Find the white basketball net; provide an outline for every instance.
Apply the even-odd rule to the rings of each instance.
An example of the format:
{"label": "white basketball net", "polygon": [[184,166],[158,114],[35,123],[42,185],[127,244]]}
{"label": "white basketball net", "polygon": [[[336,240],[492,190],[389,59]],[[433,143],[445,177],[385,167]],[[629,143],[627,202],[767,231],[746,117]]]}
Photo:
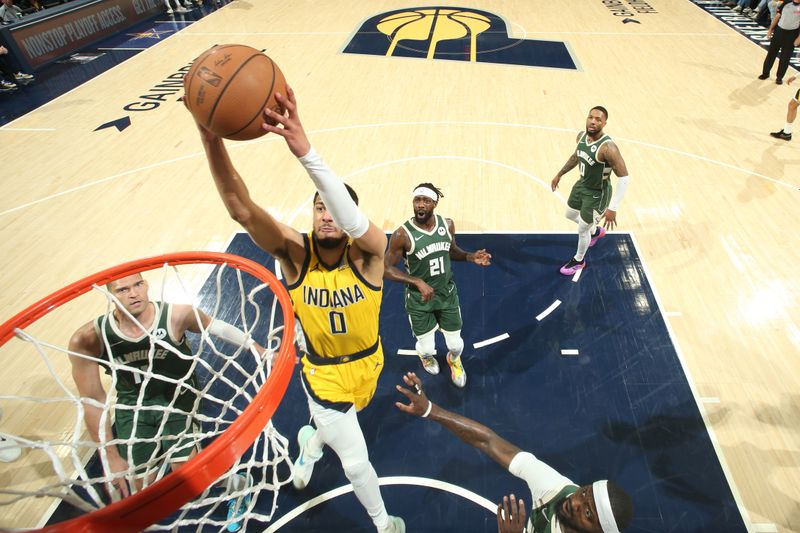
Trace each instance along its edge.
{"label": "white basketball net", "polygon": [[[235,325],[266,348],[266,353],[231,345],[205,332],[190,339],[193,355],[185,356],[156,334],[157,317],[148,335],[150,341],[149,364],[142,369],[126,366],[107,355],[96,358],[70,352],[65,347],[70,334],[53,342],[42,339],[42,333],[17,330],[17,338],[6,343],[6,351],[13,343],[15,352],[25,348],[32,372],[19,378],[48,381],[47,393],[22,395],[0,394],[6,417],[21,410],[33,416],[55,408],[71,412],[61,422],[63,426],[51,434],[34,436],[25,428],[0,420],[0,452],[22,448],[22,460],[36,466],[38,479],[31,483],[0,483],[0,529],[45,525],[13,523],[28,499],[46,497],[65,502],[84,512],[91,512],[120,497],[111,486],[112,477],[140,478],[145,488],[171,472],[170,467],[187,449],[200,448],[225,431],[251,402],[270,374],[273,357],[280,349],[283,324],[276,324],[276,316],[280,319],[280,304],[267,285],[236,268],[221,266],[211,282],[215,287],[211,304],[200,304],[207,315]],[[148,530],[172,530],[180,527],[224,531],[233,522],[238,522],[244,532],[252,519],[267,523],[275,511],[279,488],[291,481],[288,442],[269,421],[251,447],[234,465],[204,492],[161,523],[152,525]],[[69,355],[95,361],[111,375],[103,381],[108,396],[105,403],[79,397],[70,375]],[[155,284],[151,282],[150,301],[175,302],[173,292],[182,292],[184,300],[195,300],[182,273],[188,270],[210,269],[210,265],[184,265],[179,268],[165,265],[158,271],[162,276],[160,295],[155,295]],[[151,437],[137,436],[137,420],[147,414],[163,414],[160,430],[170,414],[186,415],[185,428],[170,437],[172,445],[165,453],[161,431]],[[183,379],[168,379],[152,372],[154,347],[165,348],[175,356],[190,361],[191,369]],[[114,392],[120,369],[141,378],[142,385],[136,405],[117,404]],[[124,409],[134,413],[133,434],[127,440],[105,434],[106,421]],[[167,383],[175,392],[167,405],[146,405],[144,395],[148,383]],[[86,404],[102,409],[99,444],[90,438],[83,420]],[[127,471],[111,475],[105,445],[116,445],[130,466]],[[134,468],[133,443],[155,443],[148,460]],[[89,295],[101,295],[106,301],[105,317],[115,309],[116,298],[104,288],[96,286],[80,300],[85,304]],[[189,391],[197,397],[190,413],[174,405],[179,393]],[[82,323],[103,313],[101,306],[94,306],[81,319]],[[113,352],[103,327],[103,341],[106,353]],[[144,329],[122,306],[120,310]],[[229,518],[229,505],[236,510]],[[191,303],[197,318],[197,303]]]}

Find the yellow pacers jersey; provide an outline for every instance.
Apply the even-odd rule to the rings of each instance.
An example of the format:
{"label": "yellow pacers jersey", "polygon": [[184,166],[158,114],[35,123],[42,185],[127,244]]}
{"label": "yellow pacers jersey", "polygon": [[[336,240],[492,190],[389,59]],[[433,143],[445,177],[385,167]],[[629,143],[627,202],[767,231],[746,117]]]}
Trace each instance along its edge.
{"label": "yellow pacers jersey", "polygon": [[383,356],[378,333],[382,288],[370,285],[349,262],[350,243],[336,265],[325,265],[319,259],[313,237],[310,233],[304,236],[306,259],[297,282],[288,287],[295,313],[305,334],[308,351],[302,358],[304,382],[317,403],[344,411],[353,403],[359,410],[369,403],[375,390],[378,377],[383,367]]}

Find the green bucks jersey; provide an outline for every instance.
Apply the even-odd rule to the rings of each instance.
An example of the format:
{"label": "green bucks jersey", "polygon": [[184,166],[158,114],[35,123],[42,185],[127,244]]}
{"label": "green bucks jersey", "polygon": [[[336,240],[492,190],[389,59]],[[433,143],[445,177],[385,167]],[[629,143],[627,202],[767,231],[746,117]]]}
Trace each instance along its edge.
{"label": "green bucks jersey", "polygon": [[[446,296],[452,292],[451,286],[453,285],[451,263],[449,254],[452,243],[452,237],[448,229],[445,219],[439,215],[434,214],[435,223],[431,231],[424,230],[415,225],[412,218],[405,222],[402,227],[407,233],[411,248],[405,255],[405,264],[408,274],[423,280],[435,290],[435,298]],[[406,285],[405,290],[419,295],[418,289],[414,286]]]}
{"label": "green bucks jersey", "polygon": [[576,149],[576,155],[578,159],[578,166],[580,174],[580,183],[585,187],[589,189],[598,190],[602,189],[603,180],[609,178],[612,169],[603,162],[597,161],[597,155],[602,145],[611,139],[608,135],[604,135],[592,143],[588,139],[588,133],[584,131],[579,140]]}
{"label": "green bucks jersey", "polygon": [[562,529],[557,514],[558,506],[564,499],[577,491],[579,487],[575,485],[571,485],[563,488],[557,495],[544,505],[538,508],[531,510],[531,514],[529,518],[527,530],[532,533],[561,533]]}
{"label": "green bucks jersey", "polygon": [[[192,370],[192,351],[185,336],[178,340],[173,337],[170,325],[171,307],[168,303],[152,302],[155,307],[155,318],[151,332],[157,341],[170,346],[185,357],[180,356],[161,344],[151,341],[149,335],[143,334],[137,338],[130,337],[121,331],[112,313],[98,317],[94,320],[94,328],[102,344],[103,357],[124,366],[116,368],[116,379],[117,401],[127,405],[136,405],[141,394],[143,405],[169,405],[174,397],[177,385],[155,377],[148,378],[143,373],[126,370],[128,367],[177,380],[185,380],[187,386],[197,387],[196,377]],[[195,398],[195,394],[184,390],[175,403],[176,408],[186,411],[192,411]],[[110,366],[106,370],[111,373]]]}

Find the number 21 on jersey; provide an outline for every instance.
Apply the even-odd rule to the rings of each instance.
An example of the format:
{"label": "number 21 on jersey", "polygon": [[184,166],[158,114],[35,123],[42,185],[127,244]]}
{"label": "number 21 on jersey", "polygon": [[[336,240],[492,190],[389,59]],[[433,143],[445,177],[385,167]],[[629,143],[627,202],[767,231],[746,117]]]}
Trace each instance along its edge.
{"label": "number 21 on jersey", "polygon": [[430,275],[435,276],[444,273],[444,256],[439,257],[435,258],[429,260],[430,268]]}

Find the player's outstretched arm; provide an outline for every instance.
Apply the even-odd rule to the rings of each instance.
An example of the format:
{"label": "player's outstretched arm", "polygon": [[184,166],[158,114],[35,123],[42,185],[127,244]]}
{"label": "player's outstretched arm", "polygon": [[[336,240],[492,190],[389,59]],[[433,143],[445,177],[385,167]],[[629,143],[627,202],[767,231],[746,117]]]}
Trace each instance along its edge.
{"label": "player's outstretched arm", "polygon": [[459,247],[456,241],[456,237],[455,228],[453,220],[448,218],[446,220],[450,234],[452,238],[451,246],[449,254],[451,260],[472,262],[481,266],[490,266],[492,256],[484,249],[478,250],[474,252],[467,252]]}
{"label": "player's outstretched arm", "polygon": [[395,406],[403,412],[430,419],[439,423],[464,442],[485,453],[507,470],[512,460],[521,450],[516,446],[503,439],[487,427],[475,421],[444,409],[430,401],[424,393],[421,380],[412,371],[402,377],[409,389],[397,384],[396,388],[410,401],[409,405],[397,401]]}
{"label": "player's outstretched arm", "polygon": [[342,181],[327,165],[311,145],[303,128],[299,115],[295,93],[291,87],[286,84],[287,96],[276,92],[276,100],[287,110],[283,116],[265,108],[264,114],[267,121],[262,126],[266,131],[282,136],[290,150],[298,159],[307,171],[322,199],[337,225],[354,239],[355,244],[363,253],[377,259],[370,269],[379,274],[378,280],[383,276],[383,260],[387,242],[385,233],[369,220],[350,197]]}
{"label": "player's outstretched arm", "polygon": [[222,138],[218,136],[198,123],[197,125],[212,175],[219,194],[230,216],[245,229],[257,245],[279,259],[287,279],[291,279],[298,269],[297,265],[301,265],[305,253],[301,234],[292,228],[275,220],[268,212],[254,202],[245,183],[233,165]]}

